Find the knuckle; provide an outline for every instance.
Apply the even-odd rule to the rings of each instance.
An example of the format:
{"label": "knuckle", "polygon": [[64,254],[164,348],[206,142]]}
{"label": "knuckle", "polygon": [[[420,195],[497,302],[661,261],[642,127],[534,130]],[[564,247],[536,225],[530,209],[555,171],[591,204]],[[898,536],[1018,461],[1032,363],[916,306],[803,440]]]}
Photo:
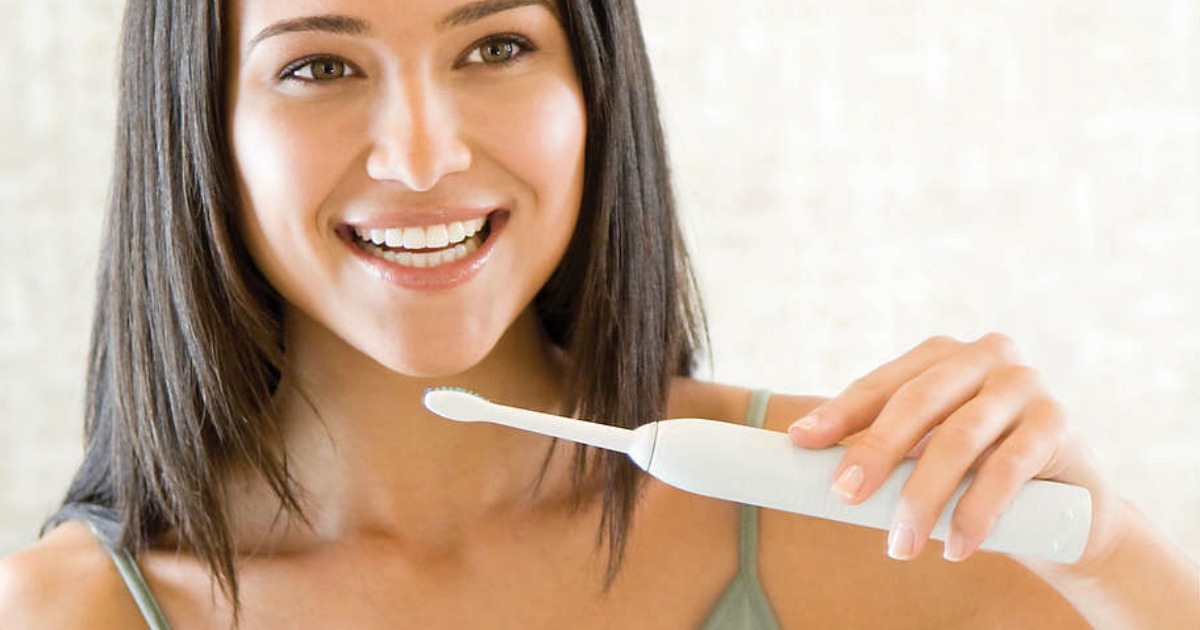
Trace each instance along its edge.
{"label": "knuckle", "polygon": [[877,376],[873,374],[868,374],[854,379],[846,389],[845,392],[869,397],[873,397],[883,389],[882,384]]}
{"label": "knuckle", "polygon": [[1010,364],[999,367],[993,374],[990,380],[997,385],[1008,388],[1023,390],[1037,386],[1040,382],[1040,372],[1034,368],[1026,365],[1016,364]]}
{"label": "knuckle", "polygon": [[1038,475],[1052,478],[1058,476],[1064,472],[1072,463],[1079,460],[1079,449],[1076,443],[1063,448],[1047,446],[1046,451],[1045,463]]}
{"label": "knuckle", "polygon": [[925,340],[919,347],[935,353],[942,353],[956,348],[961,345],[961,342],[949,336],[943,335],[936,335]]}
{"label": "knuckle", "polygon": [[981,474],[986,474],[1007,484],[1018,483],[1025,480],[1029,475],[1028,470],[1028,457],[1018,453],[1011,449],[1000,449],[989,456],[984,464]]}
{"label": "knuckle", "polygon": [[1010,362],[1014,362],[1018,361],[1019,354],[1016,342],[1012,338],[1005,334],[993,331],[985,334],[976,341],[975,345],[983,349],[1005,361]]}
{"label": "knuckle", "polygon": [[1056,442],[1062,441],[1070,432],[1070,427],[1061,403],[1051,398],[1039,398],[1031,403],[1027,412],[1038,433]]}
{"label": "knuckle", "polygon": [[984,448],[984,437],[976,430],[962,423],[953,422],[938,426],[931,440],[931,449],[936,443],[940,450],[954,454],[976,454]]}
{"label": "knuckle", "polygon": [[929,385],[923,383],[913,382],[909,382],[902,386],[894,395],[891,403],[909,409],[921,409],[927,407],[936,400],[936,389]]}
{"label": "knuckle", "polygon": [[1048,396],[1044,396],[1036,399],[1030,403],[1029,408],[1031,414],[1039,418],[1042,418],[1044,422],[1055,424],[1065,424],[1066,414],[1062,404],[1057,400]]}
{"label": "knuckle", "polygon": [[860,456],[858,460],[862,461],[875,460],[893,460],[896,449],[892,441],[876,431],[866,431],[860,435],[859,439],[855,442],[851,448],[858,451]]}

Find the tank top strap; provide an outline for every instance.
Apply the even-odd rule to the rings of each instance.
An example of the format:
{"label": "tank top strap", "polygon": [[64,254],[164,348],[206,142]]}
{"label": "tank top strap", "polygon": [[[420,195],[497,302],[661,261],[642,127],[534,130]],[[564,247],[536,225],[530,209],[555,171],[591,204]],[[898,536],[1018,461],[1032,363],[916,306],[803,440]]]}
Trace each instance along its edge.
{"label": "tank top strap", "polygon": [[[743,504],[741,508],[740,542],[739,549],[739,571],[743,578],[754,588],[750,589],[760,595],[762,591],[758,576],[758,519],[759,511],[757,506]],[[766,411],[771,393],[767,390],[755,390],[751,395],[746,417],[746,425],[761,429],[764,424]]]}
{"label": "tank top strap", "polygon": [[751,393],[746,415],[745,424],[761,429],[764,425],[767,407],[772,393],[768,390],[756,390]]}
{"label": "tank top strap", "polygon": [[92,520],[84,519],[114,563],[150,630],[170,630],[170,626],[136,561],[132,554],[126,549],[113,546]]}
{"label": "tank top strap", "polygon": [[[739,563],[737,572],[700,626],[700,630],[779,630],[778,621],[762,587],[759,577],[758,552],[758,533],[759,511],[756,506],[743,504],[740,508],[739,552]],[[770,395],[767,390],[752,392],[745,418],[745,425],[762,428]]]}

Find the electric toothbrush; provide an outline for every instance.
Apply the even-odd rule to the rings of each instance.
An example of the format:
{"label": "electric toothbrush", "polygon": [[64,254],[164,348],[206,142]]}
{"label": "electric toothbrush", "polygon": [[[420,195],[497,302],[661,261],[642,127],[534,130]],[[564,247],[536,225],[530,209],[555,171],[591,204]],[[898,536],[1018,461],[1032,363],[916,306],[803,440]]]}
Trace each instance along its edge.
{"label": "electric toothbrush", "polygon": [[[867,500],[857,505],[846,505],[829,490],[831,478],[847,447],[837,446],[812,451],[795,446],[784,433],[732,423],[700,419],[671,419],[648,423],[632,430],[496,404],[463,389],[438,388],[426,390],[423,404],[434,413],[448,419],[466,422],[490,422],[627,454],[643,470],[667,484],[696,494],[885,530],[890,528],[902,488],[916,462],[906,459]],[[1092,506],[1090,493],[1084,488],[1054,481],[1034,480],[1026,483],[1008,508],[998,517],[981,549],[1072,564],[1081,556],[1089,534]],[[930,536],[943,541],[948,534],[951,515],[971,479],[966,478],[949,500]]]}

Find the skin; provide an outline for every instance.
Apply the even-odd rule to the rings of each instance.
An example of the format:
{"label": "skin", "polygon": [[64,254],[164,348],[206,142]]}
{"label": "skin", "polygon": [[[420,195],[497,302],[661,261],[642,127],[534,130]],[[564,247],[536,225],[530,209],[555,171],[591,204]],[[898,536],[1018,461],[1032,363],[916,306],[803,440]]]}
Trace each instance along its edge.
{"label": "skin", "polygon": [[[312,490],[316,539],[361,531],[397,531],[426,548],[447,548],[472,524],[521,502],[527,481],[549,442],[483,425],[464,430],[426,412],[418,401],[428,386],[457,386],[485,393],[500,391],[534,407],[551,407],[558,398],[558,365],[527,306],[561,259],[575,224],[583,185],[584,107],[566,39],[553,13],[538,5],[518,7],[457,28],[438,25],[456,4],[359,2],[241,2],[232,11],[231,138],[244,204],[240,223],[256,262],[287,301],[286,330],[290,366],[281,394],[289,451],[297,454],[299,478]],[[506,208],[510,216],[486,266],[470,282],[439,292],[409,290],[383,283],[355,259],[336,233],[338,225],[384,215],[401,225],[444,222],[419,219],[446,207]],[[254,41],[267,27],[295,17],[332,14],[362,17],[370,30],[364,33],[290,32]],[[506,65],[485,65],[478,49],[487,37],[518,32],[533,45]],[[280,81],[283,71],[314,54],[345,64],[343,77],[318,83],[302,74]],[[247,488],[245,503],[254,506],[262,488]]]}
{"label": "skin", "polygon": [[[433,417],[419,406],[420,393],[429,385],[464,386],[509,404],[557,412],[562,361],[541,333],[527,306],[563,254],[578,214],[586,130],[580,91],[564,33],[550,10],[540,4],[513,8],[461,26],[436,26],[461,0],[380,3],[373,0],[244,0],[231,5],[230,128],[243,205],[237,220],[258,265],[286,300],[287,369],[279,393],[286,444],[310,523],[282,517],[262,482],[235,470],[226,481],[242,586],[244,628],[386,628],[697,627],[737,570],[738,507],[650,482],[638,505],[622,574],[607,598],[600,593],[605,555],[592,547],[599,516],[596,500],[573,512],[569,499],[569,449],[556,450],[540,495],[527,493],[550,439],[485,424],[459,425]],[[920,457],[896,518],[912,535],[891,534],[772,511],[761,512],[759,574],[783,627],[954,628],[1190,627],[1200,616],[1188,603],[1196,591],[1196,569],[1162,541],[1100,477],[1051,396],[1004,336],[990,335],[970,343],[935,337],[861,379],[832,400],[779,395],[770,400],[766,428],[788,432],[799,448],[852,443],[830,489],[854,504],[865,499],[903,456]],[[448,205],[504,206],[511,216],[480,276],[451,290],[425,293],[387,285],[355,262],[336,235],[337,226],[362,213],[421,214]],[[140,617],[113,566],[84,526],[72,522],[0,565],[0,617],[27,628],[139,628]],[[1081,563],[1068,568],[974,551],[1019,484],[1031,478],[1057,479],[1089,487],[1097,505],[1092,535]],[[225,602],[212,599],[206,569],[169,537],[138,559],[175,629],[225,627],[231,619]],[[678,378],[672,385],[667,416],[743,421],[749,393],[742,389]],[[969,468],[977,479],[954,515],[953,563],[924,547],[935,516]],[[347,14],[365,21],[365,33],[290,32],[251,43],[267,26],[292,17]],[[510,65],[463,64],[489,35],[518,31],[537,48]],[[351,73],[321,86],[279,79],[282,68],[311,54],[336,55]]]}

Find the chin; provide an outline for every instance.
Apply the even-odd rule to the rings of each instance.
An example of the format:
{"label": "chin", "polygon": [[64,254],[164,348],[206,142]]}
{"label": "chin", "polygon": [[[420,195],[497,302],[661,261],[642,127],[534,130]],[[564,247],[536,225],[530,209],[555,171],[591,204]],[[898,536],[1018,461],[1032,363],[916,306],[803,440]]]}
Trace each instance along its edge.
{"label": "chin", "polygon": [[428,361],[417,363],[413,362],[389,365],[385,365],[389,370],[406,377],[417,379],[434,379],[454,377],[474,367],[479,362],[447,362],[435,363]]}
{"label": "chin", "polygon": [[390,371],[411,378],[427,379],[442,378],[458,375],[473,368],[483,361],[491,348],[481,350],[463,347],[454,347],[448,344],[439,344],[437,348],[429,348],[427,344],[422,344],[418,347],[407,346],[383,356],[377,353],[370,355],[377,362]]}

